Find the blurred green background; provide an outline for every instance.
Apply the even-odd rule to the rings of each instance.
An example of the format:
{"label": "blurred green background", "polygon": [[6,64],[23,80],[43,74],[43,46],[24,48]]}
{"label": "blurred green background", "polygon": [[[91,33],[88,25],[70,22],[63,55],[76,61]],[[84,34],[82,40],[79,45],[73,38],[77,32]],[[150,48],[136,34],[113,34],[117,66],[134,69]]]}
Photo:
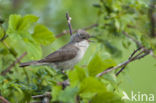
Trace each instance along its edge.
{"label": "blurred green background", "polygon": [[[101,28],[107,28],[112,25],[103,26],[102,22],[108,22],[106,20],[102,21],[101,18],[104,18],[107,13],[104,15],[100,13],[105,12],[101,10],[104,8],[98,8],[98,3],[99,5],[100,0],[0,0],[0,16],[4,21],[8,21],[9,15],[12,14],[20,14],[22,15],[31,14],[35,15],[39,17],[39,23],[43,24],[56,35],[57,35],[63,31],[68,29],[65,13],[68,12],[72,18],[72,28],[75,30],[87,27],[98,22],[101,22]],[[140,92],[141,93],[154,94],[156,97],[156,84],[155,80],[156,76],[156,59],[149,55],[142,59],[131,63],[127,66],[125,70],[121,73],[117,79],[120,81],[119,87],[123,90],[131,97],[131,91],[134,91],[136,93]],[[105,35],[101,37],[107,40],[111,43],[115,44],[115,47],[120,48],[121,55],[115,58],[106,47],[102,49],[100,43],[91,43],[91,44],[85,56],[82,61],[78,64],[79,66],[83,65],[88,64],[92,57],[96,52],[101,52],[103,59],[109,58],[113,58],[117,64],[127,60],[130,55],[136,48],[135,44],[130,40],[123,38],[121,39],[115,36],[109,37],[111,35],[109,31],[104,30],[99,32],[95,27],[93,30],[88,30],[89,33],[93,35]],[[145,24],[149,24],[149,22],[147,10],[150,2],[145,0],[119,0],[117,5],[113,5],[113,8],[122,11],[123,9],[120,10],[120,5],[125,4],[130,5],[130,9],[134,7],[136,9],[127,11],[133,13],[128,15],[127,22],[134,26],[138,25],[134,31],[137,34],[138,38],[141,37],[141,33],[147,34],[148,32],[149,26],[143,25],[143,27],[138,27],[140,25]],[[69,34],[56,39],[51,45],[42,46],[42,57],[44,57],[48,54],[59,48],[69,41]],[[122,43],[127,41],[132,43],[128,48],[124,48]],[[118,24],[121,28],[122,24],[122,16],[121,19],[121,24],[119,20],[115,25],[118,27]],[[112,0],[104,0],[110,5]],[[7,28],[7,22],[5,22],[3,27]],[[112,31],[112,32],[118,36],[117,32]],[[126,28],[122,28],[128,31],[131,31]],[[138,19],[133,20],[133,17]],[[113,51],[118,52],[116,49]],[[110,15],[115,15],[114,13]]]}

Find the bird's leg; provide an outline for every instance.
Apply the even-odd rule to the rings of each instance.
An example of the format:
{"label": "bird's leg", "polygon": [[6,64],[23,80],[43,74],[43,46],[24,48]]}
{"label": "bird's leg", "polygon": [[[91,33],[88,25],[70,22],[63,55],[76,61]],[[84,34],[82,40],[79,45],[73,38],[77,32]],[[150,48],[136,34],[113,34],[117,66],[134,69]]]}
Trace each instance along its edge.
{"label": "bird's leg", "polygon": [[70,85],[69,80],[69,79],[66,80],[62,82],[59,82],[58,85],[61,85],[63,90],[67,87],[65,86],[69,86]]}

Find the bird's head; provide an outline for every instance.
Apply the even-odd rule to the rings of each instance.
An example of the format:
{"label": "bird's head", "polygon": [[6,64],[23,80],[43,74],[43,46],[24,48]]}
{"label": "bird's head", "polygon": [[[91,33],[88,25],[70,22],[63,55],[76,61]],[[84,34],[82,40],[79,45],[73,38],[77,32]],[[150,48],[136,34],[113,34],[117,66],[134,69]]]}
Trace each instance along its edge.
{"label": "bird's head", "polygon": [[78,32],[74,35],[71,36],[71,42],[78,42],[85,41],[89,41],[89,37],[90,39],[91,37],[86,31],[82,30],[78,30]]}

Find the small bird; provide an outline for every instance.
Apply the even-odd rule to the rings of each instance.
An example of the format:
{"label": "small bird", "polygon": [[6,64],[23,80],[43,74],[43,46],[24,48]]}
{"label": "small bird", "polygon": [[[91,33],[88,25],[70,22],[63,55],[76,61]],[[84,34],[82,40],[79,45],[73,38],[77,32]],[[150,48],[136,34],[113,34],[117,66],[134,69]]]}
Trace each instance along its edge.
{"label": "small bird", "polygon": [[86,31],[82,30],[78,30],[78,32],[74,35],[71,36],[70,42],[65,45],[61,48],[50,54],[46,57],[40,60],[36,61],[27,62],[23,63],[20,64],[20,67],[24,67],[32,65],[50,65],[57,70],[57,69],[61,70],[72,69],[74,66],[76,64],[82,59],[89,45],[89,41],[91,41],[88,39],[94,36],[90,36]]}

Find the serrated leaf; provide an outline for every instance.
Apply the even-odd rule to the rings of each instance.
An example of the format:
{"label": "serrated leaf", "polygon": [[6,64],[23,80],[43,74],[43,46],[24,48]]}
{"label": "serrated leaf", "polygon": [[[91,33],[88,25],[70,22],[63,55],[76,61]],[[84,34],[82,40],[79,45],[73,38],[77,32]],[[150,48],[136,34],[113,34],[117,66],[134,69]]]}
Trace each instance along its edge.
{"label": "serrated leaf", "polygon": [[99,73],[110,67],[117,65],[116,64],[113,60],[109,59],[103,60],[102,59],[98,54],[96,54],[89,63],[88,67],[88,71],[90,76],[95,76]]}
{"label": "serrated leaf", "polygon": [[73,86],[77,86],[75,85],[79,86],[78,85],[82,80],[86,78],[86,74],[83,68],[77,67],[74,68],[76,69],[69,71],[68,76],[68,77],[70,81],[70,85]]}
{"label": "serrated leaf", "polygon": [[27,15],[25,16],[21,19],[20,24],[18,28],[18,30],[23,31],[27,31],[33,23],[37,22],[38,19],[39,18],[33,15]]}
{"label": "serrated leaf", "polygon": [[9,18],[9,25],[8,29],[11,31],[12,30],[17,30],[19,23],[22,17],[20,16],[22,15],[10,15]]}
{"label": "serrated leaf", "polygon": [[[24,39],[19,35],[10,35],[8,39],[5,41],[7,41],[9,46],[13,48],[17,47],[16,48],[16,50],[17,54],[21,54],[25,52],[29,53],[27,54],[29,55],[25,56],[32,60],[35,60],[36,58],[36,60],[41,58],[42,57],[42,53],[40,45],[35,42],[36,41],[31,41],[27,39],[26,40]],[[12,42],[9,42],[10,41]]]}
{"label": "serrated leaf", "polygon": [[42,51],[40,45],[34,43],[28,42],[26,44],[26,49],[28,53],[30,59],[34,60],[37,59],[35,60],[40,59],[41,59],[42,55]]}
{"label": "serrated leaf", "polygon": [[99,55],[96,54],[89,63],[88,67],[88,71],[90,76],[94,76],[100,72],[102,72],[104,70],[103,67],[103,62],[101,58],[100,59]]}
{"label": "serrated leaf", "polygon": [[28,30],[31,26],[33,23],[37,22],[38,19],[39,18],[33,15],[27,15],[23,17],[20,15],[13,14],[15,15],[10,15],[9,20],[9,24],[7,33],[10,34],[18,33],[19,34],[25,34],[26,35],[28,31]]}
{"label": "serrated leaf", "polygon": [[32,35],[35,40],[40,44],[47,45],[51,43],[55,40],[55,38],[53,34],[50,30],[47,29],[49,28],[47,28],[43,25],[38,24],[38,26],[37,24],[34,30],[34,33]]}
{"label": "serrated leaf", "polygon": [[105,85],[96,78],[91,77],[87,77],[89,78],[86,78],[81,82],[80,87],[80,92],[79,90],[80,96],[81,96],[85,98],[89,98],[91,95],[91,97],[98,93],[106,91],[106,89]]}
{"label": "serrated leaf", "polygon": [[75,99],[76,96],[78,92],[78,88],[74,87],[75,88],[70,87],[70,86],[65,88],[65,90],[62,90],[62,86],[53,86],[52,91],[53,89],[52,93],[52,97],[53,97],[52,101],[61,101],[65,103],[74,103]]}
{"label": "serrated leaf", "polygon": [[76,96],[78,92],[78,88],[74,87],[76,88],[67,87],[66,89],[65,87],[65,90],[60,92],[59,96],[59,100],[65,103],[74,103],[75,101]]}
{"label": "serrated leaf", "polygon": [[85,100],[91,100],[91,103],[124,103],[121,100],[121,98],[112,92],[110,92],[106,89],[106,85],[102,82],[96,78],[90,77],[89,77],[85,79],[81,82],[80,91],[80,93],[79,91],[81,97]]}

